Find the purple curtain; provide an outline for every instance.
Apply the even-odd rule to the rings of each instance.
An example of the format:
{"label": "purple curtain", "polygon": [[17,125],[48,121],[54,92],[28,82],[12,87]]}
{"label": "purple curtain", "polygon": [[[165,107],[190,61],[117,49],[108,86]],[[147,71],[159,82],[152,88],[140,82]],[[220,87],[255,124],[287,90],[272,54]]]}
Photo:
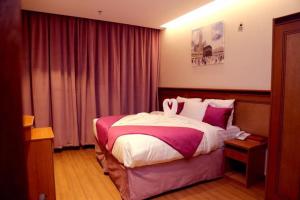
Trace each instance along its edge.
{"label": "purple curtain", "polygon": [[24,52],[23,89],[23,100],[24,114],[31,114],[35,116],[35,127],[52,126],[55,134],[54,143],[56,147],[85,145],[95,143],[92,129],[92,119],[101,116],[119,114],[130,114],[144,111],[148,112],[157,109],[157,93],[159,58],[159,30],[128,25],[71,17],[33,12],[23,11],[23,36]]}

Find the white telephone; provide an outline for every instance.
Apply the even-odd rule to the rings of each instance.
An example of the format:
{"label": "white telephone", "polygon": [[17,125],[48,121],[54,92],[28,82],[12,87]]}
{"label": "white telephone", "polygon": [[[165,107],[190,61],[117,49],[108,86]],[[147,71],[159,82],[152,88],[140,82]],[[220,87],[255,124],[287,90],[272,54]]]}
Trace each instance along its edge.
{"label": "white telephone", "polygon": [[237,133],[236,138],[237,139],[241,140],[245,140],[247,137],[251,135],[251,134],[245,132],[245,131],[241,131]]}

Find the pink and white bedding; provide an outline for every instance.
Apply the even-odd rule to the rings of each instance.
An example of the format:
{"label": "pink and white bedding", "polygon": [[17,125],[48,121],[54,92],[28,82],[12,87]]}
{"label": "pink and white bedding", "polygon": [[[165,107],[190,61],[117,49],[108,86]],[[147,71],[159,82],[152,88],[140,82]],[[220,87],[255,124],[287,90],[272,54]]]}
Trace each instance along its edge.
{"label": "pink and white bedding", "polygon": [[[203,132],[196,129],[184,127],[162,126],[127,125],[125,126],[114,126],[109,129],[108,134],[108,140],[107,147],[110,152],[113,147],[116,140],[121,136],[132,134],[137,134],[148,135],[157,138],[170,146],[181,154],[185,158],[192,158],[203,137]],[[97,122],[97,130],[99,136],[99,126],[101,126],[101,118]]]}
{"label": "pink and white bedding", "polygon": [[[201,141],[193,155],[194,157],[201,154],[206,154],[223,146],[223,142],[225,139],[232,138],[239,130],[239,128],[234,126],[229,127],[225,130],[193,119],[178,115],[170,117],[165,116],[160,112],[155,112],[151,113],[141,113],[134,115],[125,116],[116,122],[112,124],[112,127],[121,126],[158,126],[162,127],[164,126],[192,128],[204,133]],[[166,143],[155,137],[143,134],[127,134],[120,136],[116,139],[111,152],[116,159],[126,167],[132,168],[142,166],[170,162],[170,161],[182,159],[183,155]],[[96,124],[97,119],[95,119],[93,124],[94,128],[94,132],[97,140],[100,140],[97,135]]]}

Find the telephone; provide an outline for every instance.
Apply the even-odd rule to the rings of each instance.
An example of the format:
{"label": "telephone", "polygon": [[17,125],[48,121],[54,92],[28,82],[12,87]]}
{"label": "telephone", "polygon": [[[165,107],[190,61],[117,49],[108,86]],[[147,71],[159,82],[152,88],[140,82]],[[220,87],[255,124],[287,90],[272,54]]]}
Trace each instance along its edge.
{"label": "telephone", "polygon": [[237,133],[236,138],[237,139],[241,140],[245,140],[247,137],[251,135],[251,134],[245,132],[245,131],[241,131]]}

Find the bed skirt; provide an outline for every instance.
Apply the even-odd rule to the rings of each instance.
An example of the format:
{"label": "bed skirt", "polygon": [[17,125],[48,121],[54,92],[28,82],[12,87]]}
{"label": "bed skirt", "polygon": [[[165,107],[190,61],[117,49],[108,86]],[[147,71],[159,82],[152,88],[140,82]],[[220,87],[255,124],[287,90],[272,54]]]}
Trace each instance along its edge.
{"label": "bed skirt", "polygon": [[97,146],[96,149],[97,158],[101,165],[105,173],[108,173],[111,179],[118,189],[123,200],[139,200],[147,198],[172,190],[187,186],[199,182],[219,178],[223,176],[223,149],[218,149],[208,154],[202,155],[188,159],[183,159],[165,163],[133,168],[128,168],[119,162],[108,152],[102,147]]}

